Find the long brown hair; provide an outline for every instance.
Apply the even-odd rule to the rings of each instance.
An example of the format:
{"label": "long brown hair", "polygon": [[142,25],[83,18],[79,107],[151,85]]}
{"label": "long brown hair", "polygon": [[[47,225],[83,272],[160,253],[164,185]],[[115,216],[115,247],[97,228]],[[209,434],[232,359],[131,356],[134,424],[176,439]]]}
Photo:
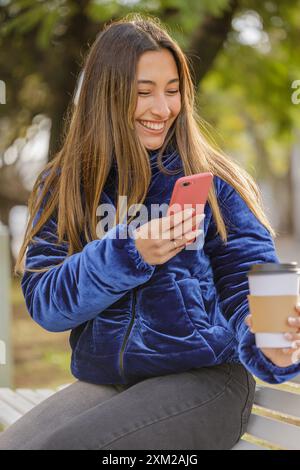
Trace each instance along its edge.
{"label": "long brown hair", "polygon": [[[264,212],[260,190],[252,177],[236,163],[209,142],[202,130],[203,122],[196,109],[194,90],[187,58],[158,19],[135,13],[105,25],[90,48],[84,62],[81,87],[77,102],[72,101],[68,107],[62,147],[37,178],[28,202],[29,218],[24,238],[15,267],[15,274],[24,270],[23,261],[28,245],[35,242],[34,237],[49,218],[56,212],[58,243],[68,242],[68,256],[83,249],[82,233],[86,243],[99,237],[96,232],[97,221],[96,212],[99,201],[112,165],[113,155],[117,164],[118,178],[117,195],[127,195],[128,206],[143,204],[152,178],[148,152],[136,136],[134,125],[134,116],[137,100],[136,71],[139,58],[145,51],[158,51],[165,47],[172,53],[177,65],[180,83],[181,109],[159,152],[158,161],[161,171],[170,174],[163,166],[161,158],[170,142],[175,144],[181,158],[185,175],[209,171],[225,180],[234,187],[255,215],[274,237],[274,232]],[[220,238],[226,243],[227,231],[220,210],[213,185],[208,199]],[[33,222],[47,194],[47,201],[36,224]],[[117,204],[115,224],[124,219]],[[48,268],[29,270],[47,272]]]}

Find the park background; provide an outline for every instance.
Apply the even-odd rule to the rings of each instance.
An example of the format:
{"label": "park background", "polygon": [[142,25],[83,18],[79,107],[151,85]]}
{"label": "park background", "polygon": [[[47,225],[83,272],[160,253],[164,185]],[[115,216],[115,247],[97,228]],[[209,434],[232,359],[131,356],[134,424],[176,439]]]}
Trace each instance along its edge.
{"label": "park background", "polygon": [[[0,102],[0,278],[0,340],[9,333],[10,339],[7,350],[11,366],[9,379],[0,365],[0,386],[8,384],[13,387],[55,387],[75,380],[69,371],[70,351],[68,342],[69,332],[49,333],[32,321],[27,311],[20,287],[20,279],[12,276],[12,268],[21,242],[27,216],[26,204],[36,176],[59,147],[65,113],[74,92],[81,69],[83,57],[98,33],[108,21],[118,19],[131,12],[140,12],[160,19],[183,49],[190,61],[200,115],[207,121],[210,138],[252,174],[261,188],[267,213],[278,235],[275,241],[281,262],[300,261],[300,33],[300,2],[295,0],[263,1],[259,0],[57,0],[0,0],[0,80],[2,84]],[[9,250],[5,252],[7,237]]]}

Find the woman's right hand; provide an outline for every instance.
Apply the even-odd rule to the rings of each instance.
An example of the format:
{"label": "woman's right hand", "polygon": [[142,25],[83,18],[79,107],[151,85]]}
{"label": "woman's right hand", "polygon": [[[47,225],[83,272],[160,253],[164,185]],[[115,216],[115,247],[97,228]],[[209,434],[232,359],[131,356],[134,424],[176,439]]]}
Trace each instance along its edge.
{"label": "woman's right hand", "polygon": [[[200,229],[196,229],[204,218],[206,214],[201,214],[195,215],[194,210],[188,209],[160,218],[153,219],[133,231],[133,235],[136,247],[143,258],[147,263],[152,265],[163,264],[173,257],[187,245],[193,243],[194,239],[203,231]],[[176,247],[173,240],[176,240]]]}

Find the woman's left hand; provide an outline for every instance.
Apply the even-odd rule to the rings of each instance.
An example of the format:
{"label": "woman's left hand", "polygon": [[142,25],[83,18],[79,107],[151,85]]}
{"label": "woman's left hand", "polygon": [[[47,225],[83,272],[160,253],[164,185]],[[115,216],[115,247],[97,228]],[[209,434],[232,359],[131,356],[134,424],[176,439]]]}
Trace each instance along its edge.
{"label": "woman's left hand", "polygon": [[[293,317],[289,317],[288,321],[289,325],[298,328],[297,332],[293,333],[285,333],[284,335],[287,340],[291,341],[291,348],[261,348],[261,350],[266,357],[275,365],[282,367],[287,367],[300,361],[300,305],[296,305],[295,310],[299,316],[298,318]],[[253,332],[251,329],[252,324],[251,321],[251,315],[249,315],[245,318],[245,322],[249,327],[250,331]]]}

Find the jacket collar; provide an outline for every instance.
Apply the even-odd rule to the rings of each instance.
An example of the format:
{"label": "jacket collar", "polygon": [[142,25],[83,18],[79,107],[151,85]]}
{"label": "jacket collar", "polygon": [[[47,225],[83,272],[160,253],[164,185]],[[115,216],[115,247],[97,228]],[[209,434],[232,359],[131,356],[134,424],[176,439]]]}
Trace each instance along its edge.
{"label": "jacket collar", "polygon": [[[155,150],[148,150],[152,175],[147,195],[148,198],[159,192],[166,183],[166,178],[170,177],[161,172],[158,166],[157,159],[159,149]],[[182,169],[182,163],[181,158],[176,148],[169,146],[166,150],[162,158],[162,162],[164,167],[170,170]],[[117,166],[115,160],[113,161],[112,167],[105,186],[105,192],[113,201],[115,198],[115,192],[117,188]]]}

